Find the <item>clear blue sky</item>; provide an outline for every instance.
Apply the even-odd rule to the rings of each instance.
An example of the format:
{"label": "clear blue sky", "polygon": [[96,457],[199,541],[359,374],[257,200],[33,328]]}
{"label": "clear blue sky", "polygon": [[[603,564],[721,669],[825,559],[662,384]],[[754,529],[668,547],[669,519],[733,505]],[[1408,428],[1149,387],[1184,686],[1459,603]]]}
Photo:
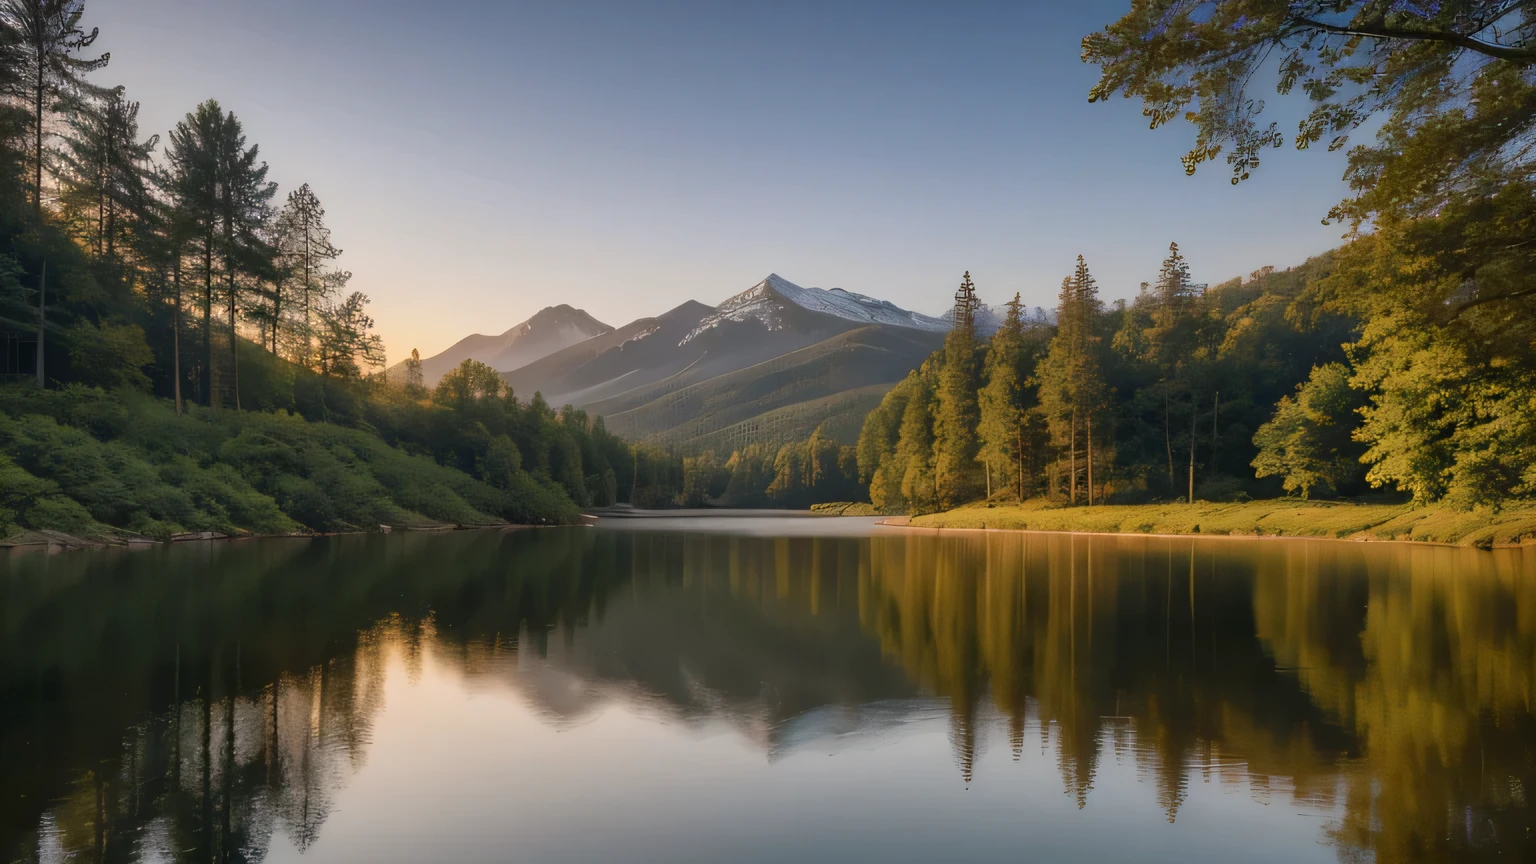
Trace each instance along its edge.
{"label": "clear blue sky", "polygon": [[[354,287],[367,293],[393,362],[416,346],[429,356],[470,332],[500,332],[546,305],[568,301],[617,326],[692,299],[714,304],[774,271],[804,286],[843,287],[928,313],[942,311],[965,269],[990,303],[1021,292],[1030,305],[1049,305],[1078,253],[1085,254],[1107,299],[1131,296],[1156,270],[1170,240],[1181,243],[1199,280],[1217,282],[1271,264],[1284,267],[1337,244],[1340,230],[1319,220],[1343,194],[1341,154],[1274,151],[1254,180],[1234,188],[1221,162],[1187,178],[1177,159],[1194,138],[1186,123],[1150,133],[1135,102],[1087,103],[1096,70],[1079,61],[1079,39],[1128,9],[1129,0],[1053,2],[676,2],[572,0],[520,3],[365,0],[90,0],[86,14],[113,60],[97,81],[128,86],[145,130],[163,132],[201,100],[214,96],[240,116],[284,193],[308,181],[321,197]],[[1286,106],[1284,130],[1304,106]]]}

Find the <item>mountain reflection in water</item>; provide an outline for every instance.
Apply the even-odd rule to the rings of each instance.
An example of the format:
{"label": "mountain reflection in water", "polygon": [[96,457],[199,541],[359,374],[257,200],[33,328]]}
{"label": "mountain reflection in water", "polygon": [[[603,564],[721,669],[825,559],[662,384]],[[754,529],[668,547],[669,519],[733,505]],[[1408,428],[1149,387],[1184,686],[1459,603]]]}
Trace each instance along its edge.
{"label": "mountain reflection in water", "polygon": [[[408,777],[472,775],[473,767],[409,763],[442,743],[493,756],[499,746],[527,746],[504,786],[568,771],[630,794],[725,813],[705,836],[662,841],[635,829],[622,849],[594,829],[570,857],[714,859],[707,843],[743,842],[735,856],[859,858],[896,830],[869,802],[912,800],[940,815],[894,857],[965,847],[959,835],[1004,837],[1012,823],[1047,812],[1005,799],[1044,788],[1095,827],[1076,838],[1037,833],[1042,849],[1068,857],[1106,850],[1189,861],[1239,843],[1263,858],[1265,838],[1296,840],[1315,857],[1374,861],[1511,860],[1533,855],[1531,783],[1536,777],[1536,556],[1399,545],[1026,535],[787,537],[627,528],[255,541],[118,552],[15,556],[0,564],[4,639],[0,678],[4,861],[237,861],[365,858],[359,849],[326,848],[328,821],[339,812],[383,822],[363,779],[371,758]],[[825,797],[822,847],[751,829],[718,789],[765,789],[797,764],[818,777],[802,794]],[[836,754],[880,782],[863,803],[839,796],[849,778],[808,760]],[[1267,834],[1241,842],[1208,827],[1253,802],[1271,805],[1252,821]],[[554,833],[572,826],[533,822],[516,827],[530,861],[556,857]],[[942,734],[951,765],[934,775],[919,770],[921,741]],[[509,725],[465,737],[442,726],[477,712]],[[655,770],[636,736],[680,757]],[[385,741],[382,723],[395,710],[411,737]],[[1050,770],[1010,776],[1006,763],[1032,761]],[[758,768],[730,767],[745,746]]]}

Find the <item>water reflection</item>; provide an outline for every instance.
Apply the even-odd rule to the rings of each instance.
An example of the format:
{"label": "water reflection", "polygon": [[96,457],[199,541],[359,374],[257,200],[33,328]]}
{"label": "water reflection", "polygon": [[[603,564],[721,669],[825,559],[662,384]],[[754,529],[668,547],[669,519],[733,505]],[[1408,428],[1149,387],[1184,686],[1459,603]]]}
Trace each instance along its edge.
{"label": "water reflection", "polygon": [[[1409,546],[1015,535],[804,537],[565,530],[263,542],[10,559],[1,583],[0,714],[0,848],[10,860],[262,861],[276,842],[302,852],[317,845],[340,798],[369,759],[392,668],[411,678],[447,674],[474,690],[518,693],[545,728],[574,732],[612,705],[701,735],[723,724],[772,764],[801,753],[835,753],[945,725],[954,767],[946,778],[907,777],[913,796],[932,782],[983,793],[1003,775],[981,766],[1045,753],[1072,808],[1128,820],[1147,808],[1182,827],[1195,784],[1275,806],[1274,833],[1323,840],[1339,860],[1419,861],[1504,859],[1532,854],[1530,784],[1536,777],[1536,557]],[[876,760],[904,759],[902,747],[881,745]],[[574,736],[559,758],[575,759],[584,740]],[[1202,848],[1180,833],[1184,853]]]}

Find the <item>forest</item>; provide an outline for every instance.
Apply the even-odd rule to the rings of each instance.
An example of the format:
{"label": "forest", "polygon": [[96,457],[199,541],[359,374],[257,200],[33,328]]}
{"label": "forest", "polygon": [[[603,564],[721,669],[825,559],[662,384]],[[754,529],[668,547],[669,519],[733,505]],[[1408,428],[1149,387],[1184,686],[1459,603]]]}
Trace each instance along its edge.
{"label": "forest", "polygon": [[[1083,258],[1062,283],[1054,322],[1024,319],[1016,299],[1002,328],[983,341],[966,323],[976,294],[968,276],[957,294],[956,326],[945,346],[892,392],[867,421],[857,450],[860,472],[877,507],[931,512],[987,496],[1044,497],[1068,505],[1160,501],[1230,500],[1267,495],[1389,496],[1462,510],[1505,507],[1536,492],[1536,309],[1536,179],[1531,175],[1536,109],[1536,55],[1522,35],[1532,26],[1528,4],[1453,2],[1407,12],[1385,3],[1159,0],[1135,4],[1126,16],[1084,39],[1082,58],[1102,71],[1089,101],[1138,97],[1153,129],[1185,118],[1199,133],[1183,163],[1188,174],[1222,155],[1239,187],[1288,136],[1262,118],[1261,86],[1273,86],[1283,98],[1299,87],[1313,105],[1291,142],[1346,152],[1350,196],[1325,215],[1347,232],[1343,246],[1297,267],[1207,287],[1196,283],[1177,244],[1133,300],[1105,304]],[[1372,143],[1351,143],[1351,135],[1370,123]]]}
{"label": "forest", "polygon": [[781,452],[750,449],[725,461],[633,447],[606,431],[602,419],[511,391],[494,369],[470,361],[429,391],[413,355],[403,382],[385,379],[383,346],[330,231],[319,190],[306,183],[282,195],[237,113],[212,99],[195,106],[163,136],[140,129],[139,106],[122,87],[105,86],[110,57],[93,49],[100,33],[83,28],[84,0],[17,0],[0,4],[0,537],[41,529],[96,541],[212,534],[275,534],[574,521],[582,508],[634,501],[651,506],[714,502],[806,507],[815,488],[855,497],[853,455],[815,437]]}

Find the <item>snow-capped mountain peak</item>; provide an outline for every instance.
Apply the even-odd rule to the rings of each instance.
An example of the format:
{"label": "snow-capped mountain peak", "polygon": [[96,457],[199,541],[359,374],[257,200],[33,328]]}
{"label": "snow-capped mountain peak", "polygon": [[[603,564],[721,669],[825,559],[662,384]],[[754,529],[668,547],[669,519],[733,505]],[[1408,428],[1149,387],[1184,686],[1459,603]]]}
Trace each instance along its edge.
{"label": "snow-capped mountain peak", "polygon": [[747,290],[724,301],[679,343],[685,344],[704,332],[728,321],[760,320],[769,331],[781,329],[784,325],[782,303],[786,302],[806,310],[862,324],[880,324],[910,328],[932,332],[943,332],[949,328],[945,321],[905,310],[889,302],[841,289],[802,288],[774,273]]}

